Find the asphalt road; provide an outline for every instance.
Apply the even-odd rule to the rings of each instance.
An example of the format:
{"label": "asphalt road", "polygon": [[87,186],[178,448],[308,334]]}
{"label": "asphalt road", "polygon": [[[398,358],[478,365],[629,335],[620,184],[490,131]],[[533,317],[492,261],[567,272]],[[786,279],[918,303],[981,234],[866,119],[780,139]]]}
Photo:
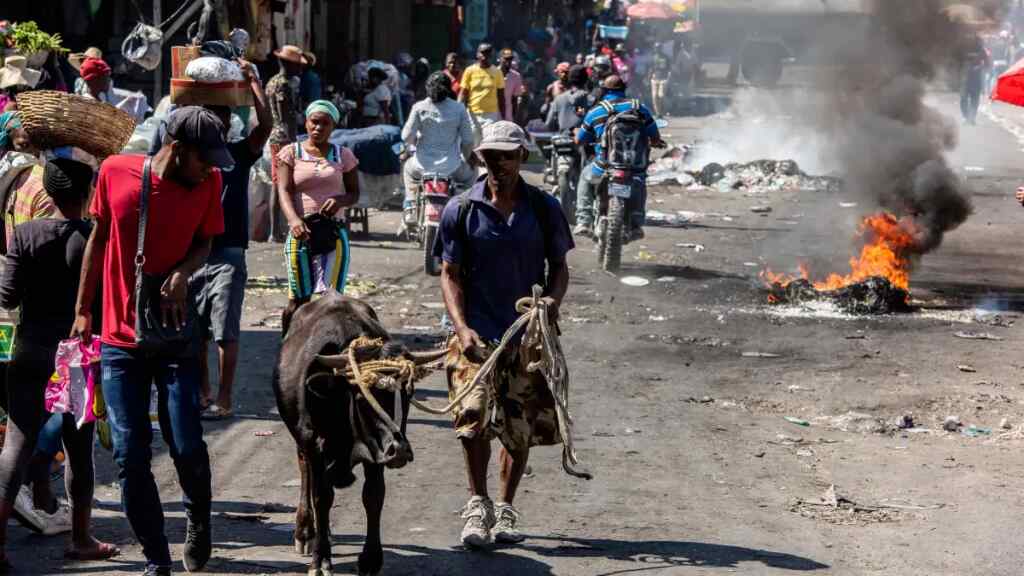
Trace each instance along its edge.
{"label": "asphalt road", "polygon": [[[573,375],[573,409],[580,458],[596,479],[584,482],[561,473],[558,448],[536,449],[518,501],[528,539],[521,545],[474,553],[458,546],[459,510],[467,498],[460,448],[446,419],[415,412],[408,432],[417,458],[404,469],[387,472],[388,495],[384,513],[385,573],[393,575],[844,574],[1018,574],[1024,555],[1017,541],[1024,474],[1021,435],[1001,435],[1000,423],[1024,424],[1024,366],[1017,353],[1024,337],[1018,314],[1024,304],[1019,228],[1024,212],[1012,199],[1021,171],[1022,143],[1010,131],[1024,126],[1024,114],[1001,107],[964,130],[950,161],[973,188],[975,213],[939,250],[922,258],[910,284],[917,309],[911,314],[865,319],[769,307],[756,275],[762,265],[787,266],[818,245],[833,246],[837,263],[846,259],[859,207],[842,208],[842,192],[781,191],[758,196],[666,186],[651,190],[651,208],[664,212],[685,210],[704,214],[685,228],[649,227],[645,241],[627,247],[623,274],[652,280],[646,287],[630,287],[597,269],[590,244],[583,241],[571,257],[572,283],[563,315],[564,344]],[[218,574],[304,574],[307,564],[293,552],[291,529],[298,490],[294,446],[275,409],[269,378],[279,338],[273,322],[285,299],[280,246],[254,245],[248,257],[253,283],[246,300],[235,420],[206,426],[214,469],[215,551],[207,572]],[[423,275],[416,247],[394,239],[397,213],[373,214],[371,238],[355,241],[352,288],[375,307],[390,330],[428,348],[441,338],[438,282]],[[24,573],[137,574],[143,569],[141,553],[119,508],[119,493],[108,452],[98,451],[96,534],[123,547],[117,562],[66,565],[62,558],[64,537],[42,538],[15,527],[9,534],[10,556]],[[336,574],[353,573],[365,522],[357,490],[339,491],[332,517]],[[179,569],[185,522],[173,468],[158,441],[155,466]],[[669,132],[677,144],[733,132],[752,116],[673,119]],[[991,432],[973,437],[941,430],[949,415]],[[440,373],[420,384],[420,395],[439,402],[445,395]],[[978,307],[1001,310],[1004,327],[977,322]],[[910,432],[881,429],[909,413],[918,427]],[[951,94],[935,94],[934,104],[949,115],[957,111]],[[999,340],[969,340],[953,337],[961,331],[988,333]],[[840,507],[819,505],[831,485]],[[773,208],[765,216],[749,211],[754,205]],[[808,421],[807,427],[787,422],[786,416]],[[701,244],[702,252],[678,244]]]}

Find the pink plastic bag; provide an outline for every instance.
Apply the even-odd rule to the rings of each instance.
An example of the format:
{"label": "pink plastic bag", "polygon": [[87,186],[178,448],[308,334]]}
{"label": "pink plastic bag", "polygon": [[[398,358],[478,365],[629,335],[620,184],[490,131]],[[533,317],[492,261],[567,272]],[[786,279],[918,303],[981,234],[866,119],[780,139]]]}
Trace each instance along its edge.
{"label": "pink plastic bag", "polygon": [[100,341],[94,337],[88,346],[77,338],[60,341],[56,355],[56,371],[50,379],[45,392],[45,408],[52,413],[69,413],[73,415],[78,427],[96,420],[96,411],[97,397],[101,396],[100,385]]}

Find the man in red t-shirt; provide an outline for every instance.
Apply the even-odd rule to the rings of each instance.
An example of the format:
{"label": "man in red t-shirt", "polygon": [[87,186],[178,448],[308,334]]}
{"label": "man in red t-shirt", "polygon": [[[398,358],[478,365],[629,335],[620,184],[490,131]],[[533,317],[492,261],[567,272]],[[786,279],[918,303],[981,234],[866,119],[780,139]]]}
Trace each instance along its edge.
{"label": "man in red t-shirt", "polygon": [[[198,357],[171,358],[142,353],[136,349],[134,300],[135,266],[139,227],[139,205],[145,157],[120,155],[108,158],[101,167],[90,213],[96,221],[85,251],[73,334],[91,340],[91,310],[95,293],[102,280],[102,382],[121,485],[124,510],[147,558],[147,576],[169,576],[171,560],[158,490],[151,472],[152,428],[149,414],[151,385],[157,386],[160,427],[176,468],[188,518],[184,563],[189,572],[201,569],[210,557],[211,470],[200,421],[200,377]],[[189,277],[206,261],[214,236],[224,232],[221,198],[222,178],[219,169],[234,165],[225,143],[223,125],[213,112],[198,107],[185,107],[174,112],[168,121],[163,148],[152,158],[150,195],[143,254],[145,273],[167,277],[161,291],[164,320],[177,326],[186,313]]]}

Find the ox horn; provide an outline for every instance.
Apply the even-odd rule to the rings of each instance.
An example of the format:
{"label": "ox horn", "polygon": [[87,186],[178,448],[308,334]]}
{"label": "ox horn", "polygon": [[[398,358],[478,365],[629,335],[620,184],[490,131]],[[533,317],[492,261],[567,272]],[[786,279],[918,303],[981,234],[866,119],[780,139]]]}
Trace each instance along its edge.
{"label": "ox horn", "polygon": [[317,355],[316,360],[321,364],[327,367],[335,369],[344,370],[348,368],[349,358],[347,354],[340,354],[336,355]]}
{"label": "ox horn", "polygon": [[446,356],[448,352],[447,348],[440,350],[436,350],[424,352],[411,352],[410,356],[414,363],[414,364],[419,365],[427,364],[438,360]]}

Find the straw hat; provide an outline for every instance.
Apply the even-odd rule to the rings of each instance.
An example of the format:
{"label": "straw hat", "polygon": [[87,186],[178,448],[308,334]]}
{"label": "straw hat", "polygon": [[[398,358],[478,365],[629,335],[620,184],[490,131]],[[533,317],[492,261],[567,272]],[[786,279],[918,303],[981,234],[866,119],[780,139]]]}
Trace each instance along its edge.
{"label": "straw hat", "polygon": [[297,46],[293,45],[284,45],[273,53],[278,58],[282,60],[304,65],[309,65],[310,62],[303,50]]}
{"label": "straw hat", "polygon": [[80,53],[73,53],[67,56],[70,64],[75,70],[79,70],[83,62],[88,58],[94,58],[101,59],[103,58],[103,54],[102,50],[96,47],[91,47]]}
{"label": "straw hat", "polygon": [[28,68],[27,63],[27,59],[21,55],[11,55],[6,57],[3,67],[0,67],[0,89],[4,89],[16,86],[27,86],[30,88],[34,88],[41,78],[42,72]]}

